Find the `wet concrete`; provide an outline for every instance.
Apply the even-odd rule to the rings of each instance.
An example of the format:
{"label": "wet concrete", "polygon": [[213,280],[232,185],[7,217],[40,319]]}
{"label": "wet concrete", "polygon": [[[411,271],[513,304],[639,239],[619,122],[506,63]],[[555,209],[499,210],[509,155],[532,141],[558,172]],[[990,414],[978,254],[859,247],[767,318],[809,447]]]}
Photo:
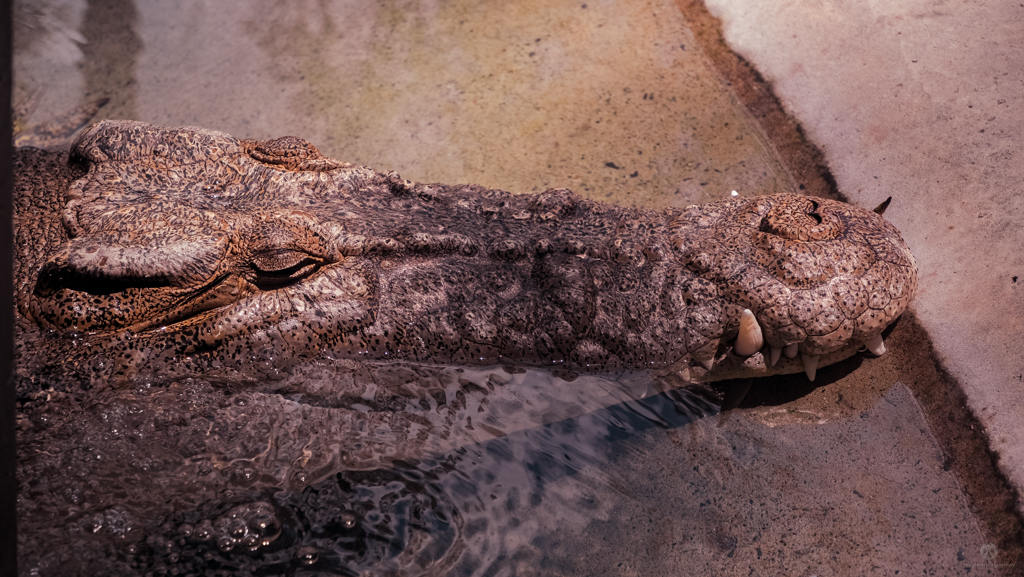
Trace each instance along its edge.
{"label": "wet concrete", "polygon": [[[467,1],[446,3],[240,2],[225,4],[137,2],[118,11],[111,2],[52,1],[20,6],[16,96],[39,94],[32,121],[41,122],[91,98],[110,97],[101,117],[128,117],[164,125],[199,125],[254,139],[299,134],[332,156],[424,181],[473,182],[520,192],[565,186],[597,199],[648,206],[680,206],[729,196],[794,190],[829,195],[831,184],[814,149],[803,144],[797,124],[780,112],[761,79],[715,47],[713,23],[692,3],[525,2],[496,6]],[[911,316],[892,331],[888,355],[823,369],[813,386],[802,376],[761,381],[739,411],[675,426],[633,431],[624,439],[592,449],[599,457],[546,481],[547,492],[510,516],[490,518],[503,543],[499,549],[468,549],[459,566],[463,574],[544,567],[552,574],[676,574],[683,569],[708,574],[755,572],[829,575],[885,573],[998,574],[1020,549],[1020,524],[980,429],[935,361],[923,331]],[[537,482],[517,468],[496,495],[508,499],[513,487]],[[899,226],[914,229],[898,196],[888,214]],[[882,198],[851,195],[852,199],[871,207]],[[59,520],[42,535],[60,537]],[[488,452],[488,440],[464,450]],[[836,179],[847,193],[842,170]]]}
{"label": "wet concrete", "polygon": [[[521,2],[512,10],[496,10],[466,1],[433,6],[425,4],[303,3],[250,2],[214,9],[199,1],[170,6],[152,3],[133,11],[109,10],[108,19],[84,19],[85,34],[118,33],[137,19],[136,32],[146,40],[143,50],[127,35],[121,51],[108,54],[89,48],[103,63],[84,64],[35,61],[43,47],[72,44],[44,39],[23,41],[31,47],[18,62],[17,86],[45,89],[36,117],[47,118],[77,105],[80,99],[111,97],[100,117],[129,117],[164,125],[197,125],[258,139],[299,133],[331,156],[396,172],[418,181],[471,182],[525,193],[563,185],[591,197],[649,206],[683,205],[720,198],[735,189],[768,193],[793,189],[791,177],[760,136],[758,128],[710,70],[673,4],[640,3],[628,8],[596,4]],[[74,19],[72,10],[49,16],[49,21]]]}

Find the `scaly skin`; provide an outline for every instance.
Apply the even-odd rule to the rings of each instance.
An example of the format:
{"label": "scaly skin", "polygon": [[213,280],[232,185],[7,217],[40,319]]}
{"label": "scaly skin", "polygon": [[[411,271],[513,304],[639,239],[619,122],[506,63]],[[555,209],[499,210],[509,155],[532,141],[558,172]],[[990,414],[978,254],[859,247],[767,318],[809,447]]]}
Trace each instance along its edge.
{"label": "scaly skin", "polygon": [[[183,363],[208,367],[235,367],[322,355],[462,364],[526,364],[580,371],[640,368],[680,371],[700,380],[803,370],[797,359],[765,368],[768,352],[790,345],[825,364],[846,356],[876,337],[903,312],[917,288],[915,260],[897,230],[875,213],[839,202],[793,195],[754,197],[659,212],[618,207],[584,199],[563,188],[524,196],[480,187],[416,183],[323,157],[313,146],[293,136],[260,143],[198,128],[161,128],[129,121],[104,121],[79,136],[68,156],[28,149],[19,152],[17,171],[18,302],[23,334],[40,329],[51,334],[20,354],[66,360],[71,372],[122,378]],[[764,349],[749,358],[732,353],[742,310],[752,310],[764,334]]]}

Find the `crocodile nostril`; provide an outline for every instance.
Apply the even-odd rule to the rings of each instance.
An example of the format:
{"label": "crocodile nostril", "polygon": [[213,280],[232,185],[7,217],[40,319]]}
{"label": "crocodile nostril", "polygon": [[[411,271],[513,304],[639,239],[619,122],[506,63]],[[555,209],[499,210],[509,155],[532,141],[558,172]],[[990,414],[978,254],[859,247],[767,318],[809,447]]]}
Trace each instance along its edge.
{"label": "crocodile nostril", "polygon": [[789,240],[802,242],[826,240],[836,238],[844,232],[841,220],[834,217],[828,205],[808,197],[787,198],[785,202],[777,202],[761,219],[758,225],[759,231]]}
{"label": "crocodile nostril", "polygon": [[810,199],[812,210],[807,213],[809,217],[810,215],[815,221],[819,226],[822,222],[822,218],[820,214],[818,214],[819,204],[816,200]]}

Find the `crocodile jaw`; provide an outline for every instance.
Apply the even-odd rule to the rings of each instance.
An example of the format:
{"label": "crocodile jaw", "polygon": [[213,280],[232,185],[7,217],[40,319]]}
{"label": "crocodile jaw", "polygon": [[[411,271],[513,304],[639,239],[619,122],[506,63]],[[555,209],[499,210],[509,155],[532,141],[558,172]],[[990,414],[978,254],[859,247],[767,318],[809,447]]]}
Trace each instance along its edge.
{"label": "crocodile jaw", "polygon": [[699,382],[712,382],[731,379],[752,378],[801,373],[805,373],[810,381],[815,381],[816,368],[838,363],[855,355],[865,346],[860,343],[848,343],[840,349],[818,356],[813,371],[807,368],[808,358],[813,355],[801,354],[794,358],[783,357],[773,365],[766,363],[763,353],[768,351],[758,352],[751,356],[741,357],[731,351],[721,356],[719,362],[709,371],[690,366],[689,379]]}

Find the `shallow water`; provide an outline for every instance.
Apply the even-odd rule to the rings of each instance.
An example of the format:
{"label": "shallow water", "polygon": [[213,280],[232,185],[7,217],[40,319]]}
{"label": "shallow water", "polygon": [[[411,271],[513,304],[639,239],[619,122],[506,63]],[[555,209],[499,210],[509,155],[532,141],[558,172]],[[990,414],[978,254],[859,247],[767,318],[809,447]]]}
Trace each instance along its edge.
{"label": "shallow water", "polygon": [[[103,574],[311,574],[373,575],[656,574],[694,568],[692,573],[721,574],[739,567],[790,574],[835,568],[835,574],[861,571],[876,563],[935,570],[977,555],[977,531],[958,487],[907,388],[897,382],[868,409],[844,416],[771,406],[719,415],[714,399],[688,388],[652,393],[663,386],[649,374],[583,375],[570,383],[537,369],[332,364],[327,361],[297,368],[275,380],[243,385],[194,378],[168,382],[145,379],[134,388],[73,393],[43,393],[21,407],[21,570],[28,575]],[[932,549],[904,548],[906,541],[945,543],[951,559],[934,556]]]}
{"label": "shallow water", "polygon": [[[986,574],[979,551],[985,543],[943,455],[908,390],[874,360],[821,371],[815,387],[798,376],[756,385],[780,390],[778,398],[724,415],[698,391],[665,389],[651,374],[583,375],[570,382],[540,370],[349,364],[323,360],[283,372],[254,366],[251,375],[151,378],[120,388],[49,390],[38,382],[19,407],[20,564],[23,574],[263,574],[454,575],[868,574],[876,570]],[[756,124],[708,65],[674,4],[667,2],[285,2],[256,1],[165,3],[121,0],[43,0],[17,3],[16,96],[35,103],[27,124],[41,124],[86,101],[109,97],[98,117],[131,118],[164,125],[198,125],[256,139],[299,134],[332,156],[423,181],[474,182],[519,192],[565,186],[597,199],[654,207],[684,205],[728,196],[791,190],[797,187]]]}
{"label": "shallow water", "polygon": [[[618,444],[652,428],[673,429],[717,412],[711,401],[683,388],[592,410],[609,399],[599,394],[579,399],[582,390],[626,396],[651,384],[650,374],[584,375],[570,383],[539,370],[479,369],[379,366],[374,369],[322,366],[297,370],[279,381],[231,393],[229,384],[192,379],[170,383],[146,382],[134,390],[102,391],[80,396],[53,393],[23,410],[23,458],[21,473],[28,486],[21,496],[23,552],[29,574],[76,574],[162,571],[276,574],[306,569],[336,574],[487,574],[490,569],[506,567],[535,542],[565,523],[576,527],[609,518],[607,501],[599,495],[624,484],[605,468]],[[381,384],[359,390],[337,385],[344,382]],[[42,535],[57,538],[68,546],[52,550]]]}

